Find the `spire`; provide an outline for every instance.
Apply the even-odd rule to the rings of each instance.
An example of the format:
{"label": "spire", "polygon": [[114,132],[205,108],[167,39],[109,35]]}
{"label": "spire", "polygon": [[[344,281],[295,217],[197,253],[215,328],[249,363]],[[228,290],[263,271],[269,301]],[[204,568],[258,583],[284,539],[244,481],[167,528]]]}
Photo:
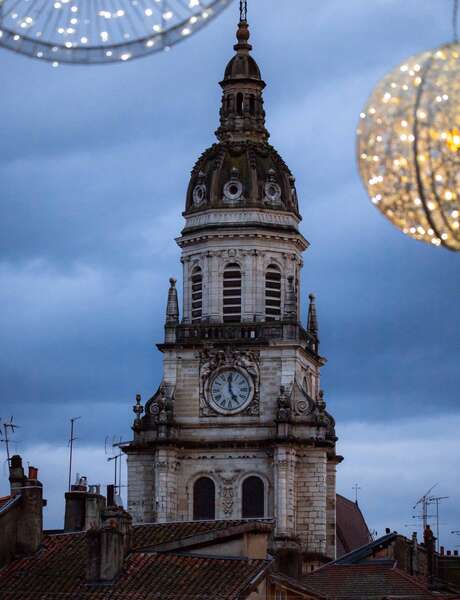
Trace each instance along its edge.
{"label": "spire", "polygon": [[316,306],[315,299],[316,299],[314,294],[310,294],[309,297],[310,302],[309,306],[308,319],[307,331],[313,336],[318,339],[319,329],[318,323]]}
{"label": "spire", "polygon": [[176,279],[170,277],[170,286],[168,294],[168,299],[166,317],[166,324],[179,324],[179,311],[178,296],[176,287]]}
{"label": "spire", "polygon": [[265,142],[269,139],[269,134],[265,127],[265,115],[262,92],[266,85],[262,79],[260,70],[257,63],[251,55],[252,46],[249,42],[250,36],[249,25],[247,21],[247,2],[243,1],[240,5],[240,19],[236,35],[238,41],[234,46],[235,54],[226,67],[224,79],[220,84],[223,89],[222,107],[220,113],[220,126],[216,133],[219,141],[235,141],[239,142],[248,140]]}

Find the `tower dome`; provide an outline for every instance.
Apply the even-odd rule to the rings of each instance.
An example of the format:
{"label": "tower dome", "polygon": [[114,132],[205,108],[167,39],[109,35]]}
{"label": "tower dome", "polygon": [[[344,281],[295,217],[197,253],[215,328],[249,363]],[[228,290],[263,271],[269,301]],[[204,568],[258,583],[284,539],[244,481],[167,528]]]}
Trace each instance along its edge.
{"label": "tower dome", "polygon": [[[257,63],[251,54],[249,25],[245,19],[238,24],[235,54],[227,65],[223,79],[220,84],[223,90],[222,104],[220,112],[220,125],[216,133],[218,142],[204,152],[193,168],[187,194],[185,215],[187,223],[184,233],[188,233],[191,228],[216,225],[222,226],[222,216],[219,212],[225,209],[227,216],[233,212],[248,215],[245,225],[252,225],[251,215],[258,213],[257,221],[265,220],[268,224],[279,223],[274,216],[278,213],[290,214],[293,218],[286,220],[291,228],[297,229],[300,217],[294,177],[286,164],[273,146],[268,143],[270,135],[266,128],[263,91],[266,86]],[[260,212],[273,214],[273,219],[261,219]],[[209,218],[197,218],[205,212]]]}

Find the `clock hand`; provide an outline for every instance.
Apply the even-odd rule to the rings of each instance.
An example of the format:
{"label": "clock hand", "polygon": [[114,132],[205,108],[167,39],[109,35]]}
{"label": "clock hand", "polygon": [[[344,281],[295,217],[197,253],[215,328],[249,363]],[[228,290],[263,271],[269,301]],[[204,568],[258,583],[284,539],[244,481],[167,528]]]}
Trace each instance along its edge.
{"label": "clock hand", "polygon": [[236,402],[237,400],[237,398],[233,391],[232,386],[233,377],[233,373],[230,373],[228,380],[229,388],[229,392],[231,396],[233,401]]}

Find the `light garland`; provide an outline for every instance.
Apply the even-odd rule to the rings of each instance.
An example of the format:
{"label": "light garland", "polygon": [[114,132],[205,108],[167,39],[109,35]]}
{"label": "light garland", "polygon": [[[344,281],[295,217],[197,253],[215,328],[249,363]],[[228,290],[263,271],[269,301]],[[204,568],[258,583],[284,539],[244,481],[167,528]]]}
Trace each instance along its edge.
{"label": "light garland", "polygon": [[166,50],[179,41],[185,39],[208,23],[230,4],[233,0],[0,0],[0,46],[38,59],[50,61],[56,67],[60,63],[85,64],[92,63],[123,62],[162,50]]}
{"label": "light garland", "polygon": [[372,201],[389,220],[406,234],[416,239],[453,250],[460,251],[460,44],[454,43],[410,58],[383,79],[376,87],[361,117],[358,129],[358,158],[361,175]]}

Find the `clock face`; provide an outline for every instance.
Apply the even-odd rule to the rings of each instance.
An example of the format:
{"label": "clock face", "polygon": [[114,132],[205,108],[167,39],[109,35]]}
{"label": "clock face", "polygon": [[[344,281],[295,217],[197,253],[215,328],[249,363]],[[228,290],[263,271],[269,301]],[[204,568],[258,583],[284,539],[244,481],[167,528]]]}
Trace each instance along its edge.
{"label": "clock face", "polygon": [[227,414],[235,413],[239,412],[248,405],[252,398],[253,392],[253,388],[248,377],[238,370],[232,369],[226,369],[219,372],[214,378],[211,384],[211,397],[214,407],[220,412]]}

